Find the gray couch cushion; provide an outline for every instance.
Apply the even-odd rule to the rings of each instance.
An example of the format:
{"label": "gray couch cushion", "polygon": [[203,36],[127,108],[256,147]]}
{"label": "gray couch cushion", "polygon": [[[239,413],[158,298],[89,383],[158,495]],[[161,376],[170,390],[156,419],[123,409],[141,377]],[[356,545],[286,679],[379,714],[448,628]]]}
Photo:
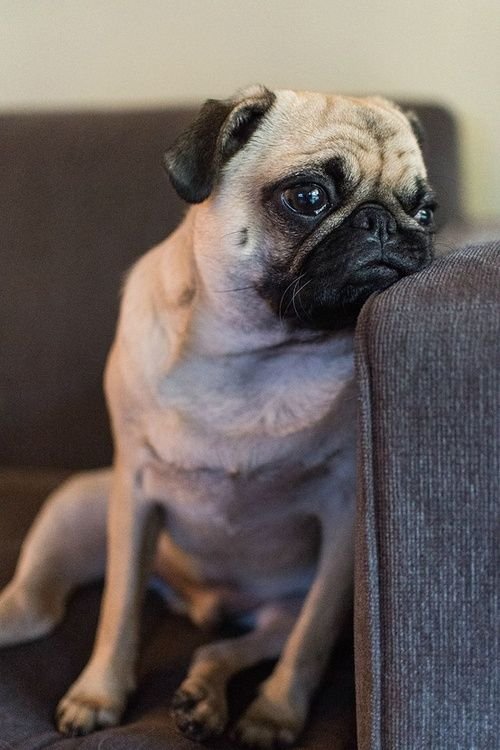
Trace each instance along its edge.
{"label": "gray couch cushion", "polygon": [[498,748],[498,721],[500,702],[499,582],[500,374],[500,242],[464,249],[371,299],[362,312],[357,331],[357,361],[361,390],[360,483],[357,538],[356,633],[356,671],[360,750],[390,750],[430,748],[434,750],[478,750]]}

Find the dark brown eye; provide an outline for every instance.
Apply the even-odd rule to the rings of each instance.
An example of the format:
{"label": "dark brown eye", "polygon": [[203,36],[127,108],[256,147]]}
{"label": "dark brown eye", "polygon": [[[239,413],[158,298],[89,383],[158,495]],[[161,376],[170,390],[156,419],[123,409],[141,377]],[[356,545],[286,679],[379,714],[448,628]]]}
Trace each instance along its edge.
{"label": "dark brown eye", "polygon": [[418,221],[418,223],[425,227],[428,227],[432,225],[434,221],[434,212],[432,208],[426,207],[428,208],[422,208],[416,213],[414,218]]}
{"label": "dark brown eye", "polygon": [[317,216],[325,210],[330,204],[328,196],[326,192],[321,186],[314,184],[303,184],[288,188],[282,192],[281,197],[282,201],[286,208],[298,214],[305,216],[313,217]]}

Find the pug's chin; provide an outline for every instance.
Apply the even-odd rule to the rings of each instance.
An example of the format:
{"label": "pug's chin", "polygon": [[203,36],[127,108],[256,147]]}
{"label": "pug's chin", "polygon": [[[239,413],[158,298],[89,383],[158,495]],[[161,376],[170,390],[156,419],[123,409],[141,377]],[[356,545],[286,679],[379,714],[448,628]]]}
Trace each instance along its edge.
{"label": "pug's chin", "polygon": [[334,332],[353,327],[364,304],[373,293],[382,292],[400,279],[401,275],[396,269],[388,267],[375,270],[373,274],[365,273],[361,276],[353,276],[340,287],[330,284],[325,280],[308,285],[306,294],[302,295],[296,300],[292,311],[288,307],[287,323],[295,328],[308,329]]}

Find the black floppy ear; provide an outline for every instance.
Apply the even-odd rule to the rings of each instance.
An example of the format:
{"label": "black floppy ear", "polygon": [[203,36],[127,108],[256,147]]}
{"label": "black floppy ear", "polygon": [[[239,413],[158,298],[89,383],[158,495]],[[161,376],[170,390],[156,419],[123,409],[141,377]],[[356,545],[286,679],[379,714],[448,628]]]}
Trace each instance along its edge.
{"label": "black floppy ear", "polygon": [[405,110],[404,113],[410,124],[412,130],[415,136],[419,146],[422,147],[425,140],[425,132],[420,120],[416,114],[413,110]]}
{"label": "black floppy ear", "polygon": [[173,186],[180,197],[190,203],[200,203],[209,196],[215,184],[221,166],[245,144],[258,126],[261,118],[270,108],[276,99],[275,94],[262,86],[254,86],[227,100],[207,100],[193,123],[175,142],[164,156],[164,164]]}

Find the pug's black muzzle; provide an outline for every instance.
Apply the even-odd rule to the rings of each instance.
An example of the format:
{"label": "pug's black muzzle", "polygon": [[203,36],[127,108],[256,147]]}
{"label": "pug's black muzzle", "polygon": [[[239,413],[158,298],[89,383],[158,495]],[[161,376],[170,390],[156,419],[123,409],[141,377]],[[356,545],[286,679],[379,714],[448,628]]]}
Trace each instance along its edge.
{"label": "pug's black muzzle", "polygon": [[392,214],[381,205],[369,203],[361,206],[354,212],[337,228],[314,247],[305,259],[300,270],[293,275],[281,272],[282,277],[277,285],[277,274],[274,275],[275,288],[267,297],[270,304],[278,315],[294,326],[328,330],[334,330],[353,325],[363,304],[373,292],[382,291],[400,279],[419,270],[429,263],[432,257],[432,235],[421,228],[409,228],[400,226]]}

